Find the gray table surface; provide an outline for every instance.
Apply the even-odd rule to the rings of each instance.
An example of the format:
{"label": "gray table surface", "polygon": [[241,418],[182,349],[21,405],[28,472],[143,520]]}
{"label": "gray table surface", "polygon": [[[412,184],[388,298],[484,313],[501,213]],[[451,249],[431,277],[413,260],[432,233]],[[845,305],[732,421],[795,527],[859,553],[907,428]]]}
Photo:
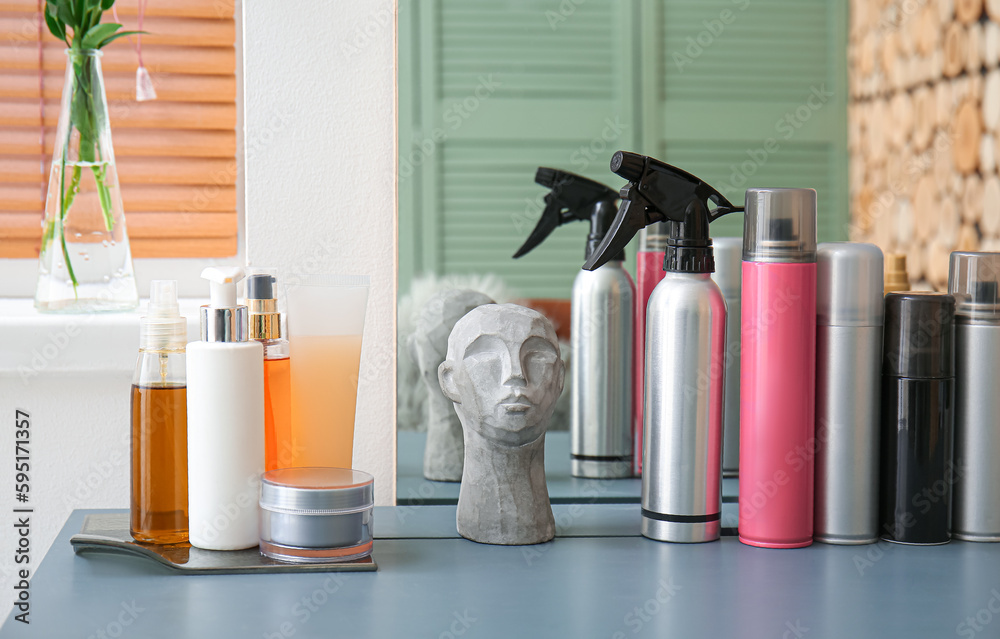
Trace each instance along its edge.
{"label": "gray table surface", "polygon": [[956,542],[937,547],[913,547],[884,544],[846,548],[819,544],[801,550],[770,550],[747,547],[731,537],[704,545],[673,545],[638,537],[638,506],[633,504],[555,505],[560,536],[549,544],[527,547],[484,546],[454,536],[454,506],[377,508],[375,553],[379,566],[378,573],[181,576],[136,558],[105,555],[73,555],[68,538],[80,528],[85,511],[74,511],[32,580],[31,626],[7,618],[0,637],[213,637],[737,637],[997,637],[1000,630],[1000,545]]}
{"label": "gray table surface", "polygon": [[[570,472],[569,435],[568,431],[554,431],[546,434],[545,466],[550,499],[554,504],[565,503],[639,503],[641,491],[641,480],[637,478],[606,480],[585,479],[573,477]],[[460,483],[428,481],[423,476],[423,457],[427,433],[400,431],[397,435],[397,503],[406,505],[457,504]],[[723,499],[735,501],[738,490],[737,479],[723,479]]]}

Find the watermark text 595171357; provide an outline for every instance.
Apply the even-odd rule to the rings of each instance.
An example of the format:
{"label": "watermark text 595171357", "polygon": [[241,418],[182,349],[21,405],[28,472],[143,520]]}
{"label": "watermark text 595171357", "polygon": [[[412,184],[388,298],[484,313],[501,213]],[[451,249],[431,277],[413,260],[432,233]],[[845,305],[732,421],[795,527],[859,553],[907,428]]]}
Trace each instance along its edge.
{"label": "watermark text 595171357", "polygon": [[15,452],[14,467],[14,490],[16,503],[14,510],[15,547],[13,560],[16,571],[14,589],[14,607],[16,611],[14,619],[25,624],[29,624],[30,604],[31,551],[30,542],[31,518],[33,509],[28,505],[30,501],[30,446],[31,434],[30,413],[18,408],[15,412],[14,427]]}

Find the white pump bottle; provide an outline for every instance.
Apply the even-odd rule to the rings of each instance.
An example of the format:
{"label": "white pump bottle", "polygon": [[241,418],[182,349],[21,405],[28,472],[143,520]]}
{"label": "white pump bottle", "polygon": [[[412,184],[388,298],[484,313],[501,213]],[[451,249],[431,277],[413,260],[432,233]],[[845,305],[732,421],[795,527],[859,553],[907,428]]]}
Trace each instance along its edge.
{"label": "white pump bottle", "polygon": [[190,543],[195,547],[212,550],[236,550],[254,547],[259,543],[258,516],[259,478],[264,469],[264,403],[263,348],[260,342],[248,341],[248,308],[237,304],[236,285],[246,275],[241,267],[208,267],[201,276],[211,282],[211,303],[200,308],[201,341],[189,343],[187,348],[188,474]]}

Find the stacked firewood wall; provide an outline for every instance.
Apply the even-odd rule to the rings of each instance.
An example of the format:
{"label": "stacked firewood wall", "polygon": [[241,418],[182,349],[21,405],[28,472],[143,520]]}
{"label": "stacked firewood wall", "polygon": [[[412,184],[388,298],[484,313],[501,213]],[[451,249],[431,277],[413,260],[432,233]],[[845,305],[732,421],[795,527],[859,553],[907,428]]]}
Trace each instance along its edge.
{"label": "stacked firewood wall", "polygon": [[852,240],[874,242],[886,252],[906,253],[911,281],[921,288],[946,289],[949,255],[952,250],[1000,250],[1000,44],[1000,0],[852,0],[848,51],[850,99],[848,119]]}

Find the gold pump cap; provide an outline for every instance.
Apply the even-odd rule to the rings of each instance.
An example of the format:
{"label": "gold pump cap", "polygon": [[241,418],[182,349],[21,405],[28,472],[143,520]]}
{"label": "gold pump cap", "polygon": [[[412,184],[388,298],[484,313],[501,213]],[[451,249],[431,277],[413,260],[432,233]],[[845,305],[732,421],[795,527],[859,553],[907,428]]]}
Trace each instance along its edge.
{"label": "gold pump cap", "polygon": [[885,255],[885,270],[884,293],[906,291],[910,290],[910,284],[907,271],[906,260],[906,255],[898,253],[889,253]]}
{"label": "gold pump cap", "polygon": [[277,309],[277,300],[272,289],[276,281],[274,276],[264,273],[254,274],[247,278],[247,301],[249,309],[249,339],[257,341],[276,339],[281,338],[280,315]]}

